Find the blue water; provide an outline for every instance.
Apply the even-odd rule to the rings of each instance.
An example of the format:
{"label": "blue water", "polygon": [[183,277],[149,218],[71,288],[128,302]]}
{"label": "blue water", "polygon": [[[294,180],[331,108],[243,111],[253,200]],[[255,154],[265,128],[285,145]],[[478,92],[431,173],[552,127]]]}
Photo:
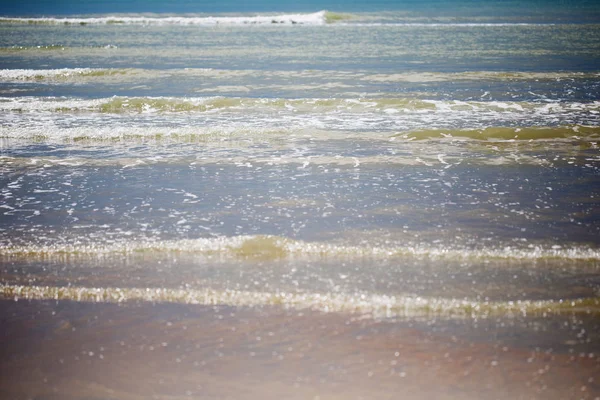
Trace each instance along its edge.
{"label": "blue water", "polygon": [[[16,393],[15,398],[148,398],[145,381],[160,382],[167,372],[138,376],[113,372],[163,364],[162,355],[134,358],[179,342],[173,386],[152,393],[202,398],[317,398],[320,371],[302,379],[303,370],[326,371],[320,376],[386,399],[401,393],[406,375],[435,377],[442,358],[447,372],[461,375],[427,392],[421,382],[408,391],[416,398],[577,398],[597,398],[598,322],[600,303],[600,7],[593,1],[305,1],[301,2],[113,1],[7,1],[0,4],[0,298],[42,300],[29,307],[0,305],[3,321],[51,302],[73,301],[82,318],[54,309],[46,328],[54,338],[79,328],[77,317],[96,327],[81,302],[142,302],[151,321],[136,320],[128,310],[120,319],[144,340],[132,346],[112,343],[115,310],[105,305],[109,327],[99,329],[99,340],[73,341],[75,357],[47,353],[47,366],[107,354],[94,373],[57,371],[58,384],[25,352],[0,357],[0,371],[17,370],[15,383],[0,380],[0,393]],[[207,313],[194,327],[211,319],[215,329],[174,334],[157,328],[150,303],[190,303]],[[295,334],[306,308],[337,319],[326,331],[340,346],[314,347],[312,356],[304,358],[313,333]],[[262,380],[281,365],[282,393],[297,393],[291,397],[246,393],[238,364],[244,360]],[[225,334],[216,305],[227,309],[234,328],[251,320],[287,327],[279,338],[246,326]],[[190,363],[194,340],[213,360],[228,352],[220,368]],[[416,325],[425,331],[427,357],[413,351],[411,338],[396,346]],[[375,345],[355,346],[365,333],[363,319],[383,321],[366,335]],[[385,385],[360,383],[379,371],[390,377]],[[203,374],[210,394],[199,392],[192,370]],[[308,397],[288,389],[301,383],[315,389]],[[166,307],[185,321],[190,306]],[[317,313],[308,317],[307,328],[323,328]],[[130,377],[122,386],[114,384],[114,375]],[[111,355],[121,361],[101,366]],[[237,321],[237,311],[252,316]],[[333,385],[323,393],[339,394]],[[476,380],[467,374],[482,371]]]}
{"label": "blue water", "polygon": [[[269,237],[291,242],[308,254],[312,243],[332,247],[332,254],[372,249],[405,254],[449,254],[461,258],[525,260],[556,256],[564,260],[591,259],[591,268],[598,264],[599,235],[600,25],[593,2],[449,2],[301,3],[206,4],[195,2],[85,2],[19,4],[26,12],[6,3],[0,11],[0,81],[1,199],[0,242],[6,254],[78,252],[81,245],[92,256],[117,249],[175,248],[179,251],[225,251],[243,238]],[[586,285],[586,293],[596,293],[595,277]],[[524,298],[518,288],[506,294],[506,298]],[[208,239],[207,248],[186,242]],[[540,297],[555,298],[550,289]]]}
{"label": "blue water", "polygon": [[47,16],[128,13],[168,13],[172,14],[193,13],[234,13],[257,12],[312,12],[324,9],[339,12],[366,12],[399,11],[413,16],[469,18],[483,16],[499,18],[529,18],[540,21],[583,22],[597,22],[600,14],[597,2],[590,0],[563,1],[553,0],[537,0],[515,1],[444,0],[428,1],[404,0],[350,1],[346,0],[328,1],[305,0],[301,1],[263,1],[243,2],[232,0],[215,2],[211,1],[180,0],[167,2],[158,0],[116,1],[87,0],[81,1],[73,0],[56,2],[56,1],[29,0],[16,2],[4,2],[0,7],[0,14],[8,16]]}

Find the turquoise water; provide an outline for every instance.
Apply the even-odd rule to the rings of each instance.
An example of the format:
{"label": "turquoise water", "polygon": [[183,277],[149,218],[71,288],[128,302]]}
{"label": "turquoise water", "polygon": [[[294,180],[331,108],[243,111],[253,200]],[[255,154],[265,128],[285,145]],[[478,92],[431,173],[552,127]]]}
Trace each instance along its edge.
{"label": "turquoise water", "polygon": [[78,1],[72,0],[57,2],[38,0],[27,0],[22,2],[5,3],[0,6],[0,13],[9,16],[61,16],[95,14],[140,13],[184,14],[195,13],[249,13],[294,12],[308,13],[324,9],[342,12],[388,12],[393,11],[407,17],[415,17],[438,18],[442,17],[465,18],[522,19],[553,22],[597,22],[599,12],[596,2],[589,0],[579,0],[567,2],[552,0],[503,1],[499,0],[484,1],[470,0],[431,0],[426,2],[410,0],[380,0],[365,2],[342,0],[308,0],[289,2],[261,0],[249,3],[228,0],[219,2],[186,0],[181,0],[166,2],[155,0],[146,1],[138,0],[117,1],[93,0]]}

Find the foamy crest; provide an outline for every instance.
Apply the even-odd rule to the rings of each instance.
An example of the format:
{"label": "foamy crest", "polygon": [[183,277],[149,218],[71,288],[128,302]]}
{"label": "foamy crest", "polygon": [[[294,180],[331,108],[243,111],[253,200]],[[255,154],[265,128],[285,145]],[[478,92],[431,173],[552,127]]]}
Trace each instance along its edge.
{"label": "foamy crest", "polygon": [[400,142],[419,140],[470,140],[519,141],[540,139],[556,141],[581,140],[595,142],[599,136],[600,102],[563,102],[541,103],[536,102],[464,101],[447,101],[412,98],[297,98],[191,97],[118,97],[93,99],[38,97],[0,97],[0,138],[44,138],[49,140],[149,138],[170,137],[174,139],[191,136],[198,137],[206,134],[239,132],[256,137],[272,132],[318,132],[324,135],[313,137],[327,140],[344,132],[360,133],[361,137]]}
{"label": "foamy crest", "polygon": [[[410,113],[431,114],[431,112],[452,114],[465,113],[479,113],[485,116],[492,113],[499,115],[508,113],[549,116],[565,113],[587,112],[595,117],[600,110],[600,101],[585,102],[535,102],[513,101],[478,101],[438,100],[414,98],[252,98],[215,96],[205,97],[136,97],[114,96],[109,98],[89,99],[58,97],[34,97],[14,98],[0,97],[0,111],[91,111],[109,113],[145,112],[149,109],[157,111],[206,111],[212,109],[229,109],[286,110],[296,112],[324,112],[383,113],[388,119],[399,113]],[[51,76],[72,75],[91,75],[126,74],[128,70],[103,70],[85,69],[59,70],[0,70],[0,78],[10,79]]]}
{"label": "foamy crest", "polygon": [[108,245],[79,243],[75,245],[70,244],[10,246],[0,247],[0,256],[32,256],[77,255],[89,256],[117,254],[132,254],[162,252],[210,254],[218,253],[227,256],[244,258],[248,257],[271,258],[296,257],[327,257],[332,256],[392,258],[397,257],[425,257],[435,259],[495,259],[518,260],[553,259],[576,260],[600,260],[600,249],[585,247],[567,247],[552,245],[547,246],[509,247],[489,247],[482,249],[473,249],[465,247],[432,246],[428,245],[376,246],[337,245],[315,242],[306,242],[275,236],[258,236],[243,236],[155,241],[133,241]]}
{"label": "foamy crest", "polygon": [[289,25],[295,24],[314,25],[320,25],[326,23],[326,11],[320,11],[314,13],[292,14],[281,14],[246,16],[216,16],[189,17],[179,16],[174,17],[118,16],[114,16],[82,18],[12,18],[4,17],[0,18],[0,22],[9,23],[42,24],[62,24],[77,25],[100,24],[120,24],[159,25],[260,25],[284,24]]}
{"label": "foamy crest", "polygon": [[6,69],[0,70],[0,81],[29,81],[53,79],[64,79],[72,77],[82,76],[97,75],[102,73],[102,71],[111,71],[107,70],[92,68],[63,68],[61,69],[49,69],[45,70],[41,69]]}
{"label": "foamy crest", "polygon": [[136,301],[206,305],[220,305],[249,307],[266,306],[279,306],[290,309],[310,309],[324,312],[353,313],[367,315],[377,318],[408,317],[412,318],[437,316],[465,318],[484,318],[503,315],[507,317],[569,313],[598,313],[600,309],[600,298],[584,298],[571,300],[511,301],[479,301],[439,298],[429,298],[409,295],[401,296],[332,293],[257,292],[234,290],[153,288],[124,288],[110,287],[104,288],[0,285],[0,296],[17,301],[21,299],[54,300],[64,300],[84,302],[113,303]]}

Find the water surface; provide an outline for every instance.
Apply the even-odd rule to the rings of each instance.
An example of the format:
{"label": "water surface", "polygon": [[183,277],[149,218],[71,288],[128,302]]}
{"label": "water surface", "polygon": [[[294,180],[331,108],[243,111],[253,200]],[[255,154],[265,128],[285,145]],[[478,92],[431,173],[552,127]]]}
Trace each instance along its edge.
{"label": "water surface", "polygon": [[475,7],[469,2],[341,4],[259,4],[250,9],[227,3],[216,6],[182,1],[170,4],[88,1],[58,5],[0,6],[0,287],[4,335],[15,346],[2,352],[0,392],[14,398],[391,398],[401,390],[411,398],[597,398],[600,243],[600,127],[600,11],[594,3],[491,2]]}

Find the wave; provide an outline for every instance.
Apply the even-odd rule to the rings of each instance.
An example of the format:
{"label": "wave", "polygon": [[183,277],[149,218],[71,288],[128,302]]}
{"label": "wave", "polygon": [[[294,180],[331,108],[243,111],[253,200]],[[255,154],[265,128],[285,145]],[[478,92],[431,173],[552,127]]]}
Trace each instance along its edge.
{"label": "wave", "polygon": [[493,17],[473,17],[466,20],[458,21],[454,18],[448,18],[410,17],[402,13],[381,13],[377,14],[336,12],[322,10],[314,13],[300,13],[286,14],[278,13],[246,15],[175,15],[166,14],[144,15],[134,15],[130,14],[89,17],[85,16],[75,17],[0,17],[0,24],[57,25],[77,25],[81,26],[92,25],[194,25],[201,26],[232,25],[240,26],[249,25],[295,25],[364,26],[368,27],[373,26],[419,27],[436,28],[523,27],[538,26],[542,27],[549,26],[572,24],[572,22],[556,21],[541,22],[522,20],[503,20]]}
{"label": "wave", "polygon": [[[47,52],[58,51],[63,52],[74,48],[65,45],[57,44],[51,44],[49,45],[18,46],[0,47],[0,53],[28,52],[39,52],[37,51]],[[117,46],[110,44],[106,45],[101,45],[87,46],[86,49],[114,49],[118,48]],[[3,70],[6,71],[11,71],[9,70]]]}
{"label": "wave", "polygon": [[[33,158],[27,157],[0,156],[0,167],[21,168],[29,169],[42,166],[46,169],[56,167],[99,167],[136,168],[157,165],[187,165],[191,166],[230,165],[249,167],[256,166],[295,166],[299,169],[320,166],[355,168],[370,166],[426,166],[434,168],[444,168],[454,165],[489,166],[528,165],[549,167],[554,164],[546,158],[531,156],[521,153],[516,156],[514,152],[508,156],[501,154],[492,155],[488,154],[483,157],[471,157],[465,160],[464,156],[443,154],[435,149],[420,149],[418,158],[413,155],[398,155],[352,156],[332,155],[264,156],[206,156],[199,158],[195,155],[171,155],[164,157],[148,156],[144,157],[94,158],[73,156],[66,158],[47,156],[41,156]],[[223,143],[224,137],[229,138],[226,146],[230,151],[235,145],[235,135],[208,135],[163,136],[138,141],[148,147],[156,146],[162,148],[167,143],[185,143],[218,145]],[[115,139],[100,139],[89,136],[76,136],[69,142],[73,144],[81,144],[84,148],[90,144],[102,143],[106,140],[119,149]],[[287,134],[271,132],[260,139],[264,142],[268,136],[275,141],[285,140]],[[138,138],[124,137],[119,139],[126,146],[135,143]]]}
{"label": "wave", "polygon": [[66,81],[74,78],[105,77],[109,77],[117,75],[125,75],[131,72],[129,69],[111,69],[89,68],[64,68],[60,69],[8,69],[0,70],[0,81],[42,81],[55,80]]}
{"label": "wave", "polygon": [[444,316],[445,317],[462,317],[485,318],[493,316],[516,316],[583,313],[588,315],[600,313],[600,298],[596,297],[567,300],[559,300],[481,301],[424,297],[331,293],[322,293],[258,292],[234,290],[156,288],[80,287],[25,286],[0,284],[0,297],[16,300],[63,300],[83,302],[114,303],[135,301],[205,305],[222,305],[247,307],[268,306],[278,306],[290,309],[310,309],[323,312],[354,313],[372,316],[376,318]]}
{"label": "wave", "polygon": [[150,16],[115,16],[93,17],[61,18],[22,18],[0,17],[0,23],[11,24],[62,25],[134,24],[139,25],[274,25],[278,24],[291,25],[319,25],[351,18],[344,14],[330,13],[326,11],[320,11],[314,13],[282,14],[243,16]]}
{"label": "wave", "polygon": [[583,139],[596,140],[600,139],[600,127],[596,126],[584,126],[575,125],[571,126],[547,127],[488,127],[480,129],[437,129],[419,130],[406,133],[395,134],[393,137],[411,140],[421,140],[441,138],[458,138],[482,140],[527,140],[525,141],[536,140],[571,139]]}
{"label": "wave", "polygon": [[[87,126],[63,128],[49,125],[34,127],[28,127],[0,126],[0,138],[17,140],[50,141],[56,141],[73,144],[80,143],[98,143],[109,142],[113,144],[135,142],[139,141],[148,144],[152,142],[197,143],[213,142],[218,143],[226,140],[231,146],[231,141],[254,139],[284,139],[289,136],[292,129],[284,127],[277,129],[258,127],[254,128],[243,125],[218,127],[212,126],[203,127],[199,126],[176,127],[158,126]],[[318,139],[320,136],[324,139],[347,139],[349,132],[342,132],[338,134],[316,130],[308,130],[304,132]],[[294,132],[300,132],[297,128]],[[4,155],[0,159],[6,159]]]}
{"label": "wave", "polygon": [[541,23],[519,22],[361,22],[354,22],[352,26],[385,26],[408,27],[446,28],[462,28],[485,27],[525,27],[534,26],[539,27],[560,25],[564,25],[560,23]]}
{"label": "wave", "polygon": [[[116,97],[93,99],[24,96],[20,97],[0,97],[0,137],[9,139],[55,141],[68,143],[113,141],[124,143],[128,141],[147,140],[185,142],[207,142],[263,139],[268,140],[286,139],[293,135],[301,134],[314,140],[346,140],[351,139],[389,141],[400,143],[414,141],[433,141],[462,147],[461,141],[480,142],[518,142],[520,146],[546,146],[549,141],[568,150],[575,144],[588,148],[596,148],[600,135],[600,102],[556,102],[431,100],[415,98],[290,98],[204,97]],[[99,80],[107,72],[90,70],[81,74],[100,74]],[[447,151],[438,149],[441,154]]]}
{"label": "wave", "polygon": [[[29,112],[43,111],[66,112],[95,112],[116,114],[121,113],[178,112],[203,112],[216,109],[231,108],[238,108],[244,106],[250,107],[254,105],[267,104],[269,100],[216,97],[196,98],[154,97],[115,97],[105,99],[91,99],[93,100],[63,98],[43,97],[0,98],[0,110],[6,111]],[[58,69],[49,74],[56,76],[62,74]],[[82,73],[94,74],[95,70],[82,71]]]}
{"label": "wave", "polygon": [[[559,71],[555,72],[491,71],[471,71],[446,73],[440,72],[414,72],[368,74],[364,72],[349,71],[313,70],[288,71],[272,70],[233,70],[206,68],[188,68],[159,70],[155,69],[129,68],[61,68],[57,69],[0,69],[0,81],[10,82],[15,81],[58,81],[62,82],[77,81],[87,78],[126,76],[149,79],[155,79],[169,77],[197,77],[226,79],[243,77],[292,79],[296,81],[300,79],[322,79],[329,83],[339,80],[357,80],[363,82],[382,83],[403,82],[418,83],[468,81],[483,81],[506,82],[531,80],[555,81],[580,79],[584,80],[596,80],[600,77],[600,73]],[[70,48],[60,45],[34,46],[25,47],[21,46],[0,48],[1,51],[50,50],[65,50]],[[97,48],[114,48],[117,46],[97,46]]]}
{"label": "wave", "polygon": [[67,47],[62,45],[56,44],[52,44],[50,45],[24,46],[20,46],[0,47],[0,52],[9,52],[30,51],[32,50],[37,51],[64,51]]}
{"label": "wave", "polygon": [[462,72],[441,73],[437,72],[411,72],[367,75],[359,78],[363,80],[378,82],[411,82],[415,83],[422,82],[452,82],[458,80],[464,81],[469,80],[501,81],[545,80],[552,81],[571,79],[596,79],[600,77],[600,73],[588,72],[571,72],[567,71],[547,72],[500,71],[466,71]]}
{"label": "wave", "polygon": [[[247,111],[253,109],[267,111],[271,109],[299,112],[318,112],[339,111],[356,113],[367,112],[382,112],[388,115],[400,112],[419,112],[428,113],[432,111],[452,113],[456,111],[477,112],[484,113],[489,112],[529,114],[533,113],[548,114],[570,112],[591,112],[596,115],[600,108],[600,101],[580,102],[540,101],[536,102],[514,101],[481,101],[435,100],[412,98],[256,98],[230,97],[131,97],[115,96],[110,98],[92,99],[78,99],[59,97],[22,97],[18,98],[0,97],[0,111],[34,112],[38,111],[71,112],[81,111],[107,113],[192,112],[204,112],[218,109],[241,110]],[[111,74],[106,70],[82,69],[81,73],[93,76]],[[61,70],[52,70],[50,76],[60,76]],[[116,69],[113,74],[128,73]]]}
{"label": "wave", "polygon": [[0,248],[0,257],[45,257],[67,255],[96,256],[100,255],[154,253],[159,252],[213,254],[243,258],[277,259],[278,258],[312,256],[322,257],[335,256],[362,257],[425,257],[435,259],[480,259],[527,260],[549,259],[572,260],[600,260],[600,249],[587,247],[539,246],[532,245],[526,248],[511,246],[478,249],[449,247],[435,247],[419,245],[391,246],[350,246],[301,241],[275,236],[246,236],[188,239],[168,241],[133,241],[111,245],[91,244],[59,244],[43,246],[32,245],[18,246],[6,245]]}

